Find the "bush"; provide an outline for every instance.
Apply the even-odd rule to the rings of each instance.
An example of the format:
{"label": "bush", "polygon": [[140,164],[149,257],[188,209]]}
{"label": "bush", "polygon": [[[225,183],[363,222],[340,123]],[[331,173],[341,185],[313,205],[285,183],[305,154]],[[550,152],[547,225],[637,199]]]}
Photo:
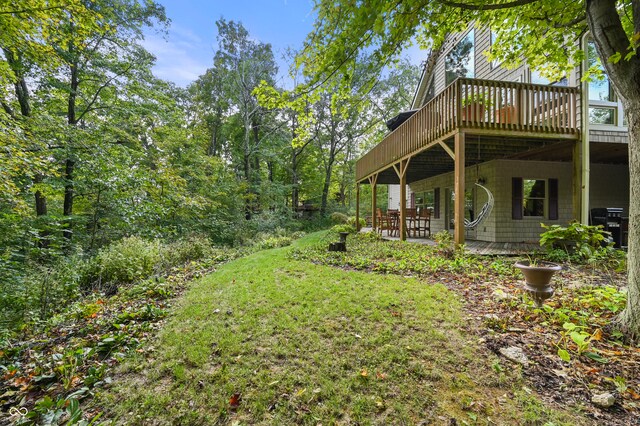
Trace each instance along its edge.
{"label": "bush", "polygon": [[540,224],[545,230],[540,236],[540,245],[544,247],[548,250],[561,248],[566,251],[570,251],[574,248],[579,251],[581,247],[586,246],[595,249],[602,247],[608,240],[610,233],[603,230],[602,225],[593,226],[585,225],[573,220],[566,228],[559,225],[552,225],[548,226],[542,223]]}
{"label": "bush", "polygon": [[87,272],[87,263],[76,255],[70,255],[48,265],[29,264],[27,269],[24,273],[14,275],[10,281],[3,281],[4,286],[0,292],[0,328],[13,328],[25,322],[44,320],[72,301],[78,298],[80,284]]}
{"label": "bush", "polygon": [[84,283],[84,287],[92,287],[110,292],[116,290],[119,285],[132,283],[149,277],[160,269],[161,263],[162,244],[158,240],[148,241],[138,237],[127,237],[101,250],[91,262],[90,268]]}
{"label": "bush", "polygon": [[[350,216],[347,222],[347,224],[348,224],[355,227],[356,223],[356,220],[355,216]],[[366,221],[364,218],[360,218],[359,220],[360,228],[362,228],[366,226]]]}
{"label": "bush", "polygon": [[335,212],[330,215],[330,217],[331,221],[336,224],[344,224],[348,223],[349,219],[349,218],[346,214],[339,212]]}
{"label": "bush", "polygon": [[261,250],[282,247],[290,245],[292,242],[292,238],[285,236],[273,236],[257,241],[254,246],[258,249]]}
{"label": "bush", "polygon": [[357,232],[355,227],[353,225],[345,224],[339,224],[332,227],[331,230],[337,233],[343,232],[347,232],[352,234]]}
{"label": "bush", "polygon": [[178,266],[188,262],[203,259],[209,257],[213,254],[213,249],[211,241],[207,237],[199,235],[193,235],[184,239],[178,240],[170,244],[163,249],[164,262],[167,267]]}

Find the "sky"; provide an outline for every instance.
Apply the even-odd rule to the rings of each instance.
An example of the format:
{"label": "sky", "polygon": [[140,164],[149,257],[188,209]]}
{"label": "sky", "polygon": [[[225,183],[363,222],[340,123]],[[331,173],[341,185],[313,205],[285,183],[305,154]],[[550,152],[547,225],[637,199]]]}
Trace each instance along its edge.
{"label": "sky", "polygon": [[[312,29],[315,16],[312,0],[156,0],[165,7],[166,13],[171,22],[167,35],[159,33],[155,30],[146,31],[144,47],[158,58],[153,72],[157,77],[174,82],[180,86],[185,87],[204,73],[206,69],[211,67],[216,45],[217,32],[215,22],[222,17],[228,20],[241,21],[251,37],[262,42],[272,44],[275,57],[279,65],[279,83],[283,86],[287,86],[288,64],[282,57],[287,48],[300,48],[307,35]],[[406,51],[413,63],[420,63],[423,55],[416,46]]]}

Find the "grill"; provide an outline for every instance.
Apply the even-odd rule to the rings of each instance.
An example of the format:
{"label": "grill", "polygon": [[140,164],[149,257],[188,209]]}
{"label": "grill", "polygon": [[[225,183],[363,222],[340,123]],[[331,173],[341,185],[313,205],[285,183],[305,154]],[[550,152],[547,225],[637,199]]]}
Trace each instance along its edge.
{"label": "grill", "polygon": [[607,208],[593,208],[590,212],[590,225],[602,225],[605,231],[611,232],[611,238],[617,248],[625,247],[627,244],[628,222],[628,218],[622,216],[623,212],[623,208],[616,208],[611,207]]}

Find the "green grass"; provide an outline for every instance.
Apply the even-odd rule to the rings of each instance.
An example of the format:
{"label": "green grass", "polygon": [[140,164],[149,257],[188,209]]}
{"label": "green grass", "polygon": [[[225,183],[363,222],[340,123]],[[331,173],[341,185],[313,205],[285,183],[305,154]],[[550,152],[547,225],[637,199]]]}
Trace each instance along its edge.
{"label": "green grass", "polygon": [[[155,351],[126,363],[115,387],[98,397],[108,416],[128,424],[416,424],[450,424],[451,418],[456,418],[460,424],[541,424],[548,417],[558,424],[555,413],[541,406],[537,418],[524,420],[513,392],[518,386],[517,374],[504,372],[513,368],[496,368],[496,359],[480,349],[473,335],[466,334],[458,296],[441,285],[427,285],[415,278],[351,271],[290,259],[290,247],[259,252],[227,264],[211,275],[193,284],[155,343]],[[317,232],[294,244],[300,246],[318,243],[324,234]],[[239,406],[235,407],[229,402],[234,394],[240,394]]]}

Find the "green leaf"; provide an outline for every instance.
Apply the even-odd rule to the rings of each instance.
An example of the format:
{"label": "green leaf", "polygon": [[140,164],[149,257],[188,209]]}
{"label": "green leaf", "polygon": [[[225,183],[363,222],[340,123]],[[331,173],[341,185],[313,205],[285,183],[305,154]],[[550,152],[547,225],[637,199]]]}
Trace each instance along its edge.
{"label": "green leaf", "polygon": [[596,353],[592,352],[585,352],[584,355],[593,360],[602,363],[607,363],[609,362],[608,359],[607,359]]}
{"label": "green leaf", "polygon": [[568,362],[571,360],[571,357],[568,351],[564,349],[558,349],[558,355],[563,361]]}

